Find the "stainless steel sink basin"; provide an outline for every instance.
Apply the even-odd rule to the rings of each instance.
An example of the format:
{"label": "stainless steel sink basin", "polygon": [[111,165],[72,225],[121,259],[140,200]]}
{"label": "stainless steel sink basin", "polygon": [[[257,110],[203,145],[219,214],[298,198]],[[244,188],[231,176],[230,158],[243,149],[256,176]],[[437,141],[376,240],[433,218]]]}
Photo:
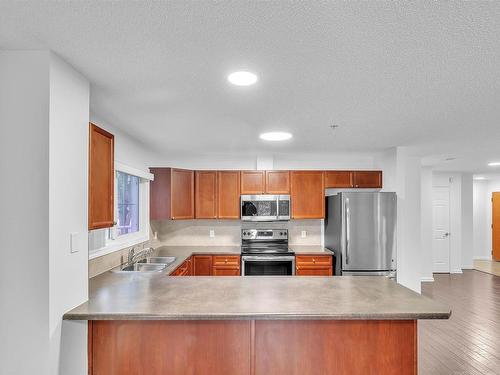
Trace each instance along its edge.
{"label": "stainless steel sink basin", "polygon": [[112,272],[159,272],[165,269],[167,265],[163,264],[139,263],[136,263],[131,265],[129,265],[115,270]]}
{"label": "stainless steel sink basin", "polygon": [[168,266],[174,262],[175,262],[176,258],[177,257],[169,256],[157,256],[153,257],[150,257],[146,259],[146,263],[157,264],[163,264]]}

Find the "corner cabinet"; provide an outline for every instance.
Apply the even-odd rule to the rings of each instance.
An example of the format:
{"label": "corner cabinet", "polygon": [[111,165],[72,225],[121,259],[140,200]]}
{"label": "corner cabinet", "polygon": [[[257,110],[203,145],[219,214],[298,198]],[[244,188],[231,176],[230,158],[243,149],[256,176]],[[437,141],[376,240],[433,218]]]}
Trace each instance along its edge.
{"label": "corner cabinet", "polygon": [[92,230],[112,227],[114,223],[114,136],[106,131],[91,123],[89,125],[89,143],[88,196],[88,229]]}
{"label": "corner cabinet", "polygon": [[324,175],[323,171],[290,171],[291,208],[292,218],[295,219],[322,219],[325,215],[325,192]]}
{"label": "corner cabinet", "polygon": [[189,170],[168,168],[150,168],[150,172],[156,177],[150,184],[150,218],[153,220],[176,219],[194,219],[194,172]]}

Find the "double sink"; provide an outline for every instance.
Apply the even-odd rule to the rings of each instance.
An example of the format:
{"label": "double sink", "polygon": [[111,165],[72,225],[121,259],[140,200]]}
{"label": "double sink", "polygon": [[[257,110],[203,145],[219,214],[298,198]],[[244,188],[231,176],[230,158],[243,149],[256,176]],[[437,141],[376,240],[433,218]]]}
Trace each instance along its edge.
{"label": "double sink", "polygon": [[116,273],[129,272],[159,272],[164,270],[168,266],[175,262],[176,257],[170,256],[160,257],[162,256],[154,256],[152,257],[148,257],[139,261],[135,263],[125,265],[117,268],[112,271]]}

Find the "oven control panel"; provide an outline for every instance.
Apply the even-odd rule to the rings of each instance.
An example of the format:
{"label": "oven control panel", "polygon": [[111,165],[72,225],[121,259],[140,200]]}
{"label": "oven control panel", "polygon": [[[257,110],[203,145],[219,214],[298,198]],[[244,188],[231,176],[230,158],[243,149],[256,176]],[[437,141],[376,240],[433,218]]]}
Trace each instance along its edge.
{"label": "oven control panel", "polygon": [[288,240],[288,229],[242,229],[241,238],[244,240]]}

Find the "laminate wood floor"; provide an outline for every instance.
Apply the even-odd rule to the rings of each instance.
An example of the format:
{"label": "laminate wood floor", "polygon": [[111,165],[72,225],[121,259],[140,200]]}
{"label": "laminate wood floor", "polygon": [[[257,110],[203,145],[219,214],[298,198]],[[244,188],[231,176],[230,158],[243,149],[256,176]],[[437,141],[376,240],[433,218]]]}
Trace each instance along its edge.
{"label": "laminate wood floor", "polygon": [[463,274],[434,274],[435,282],[422,284],[422,294],[451,305],[452,315],[449,320],[419,320],[419,375],[452,374],[500,374],[500,277],[474,270],[465,270]]}
{"label": "laminate wood floor", "polygon": [[500,261],[486,260],[474,260],[473,267],[474,265],[474,269],[480,271],[489,273],[498,276],[500,276]]}

